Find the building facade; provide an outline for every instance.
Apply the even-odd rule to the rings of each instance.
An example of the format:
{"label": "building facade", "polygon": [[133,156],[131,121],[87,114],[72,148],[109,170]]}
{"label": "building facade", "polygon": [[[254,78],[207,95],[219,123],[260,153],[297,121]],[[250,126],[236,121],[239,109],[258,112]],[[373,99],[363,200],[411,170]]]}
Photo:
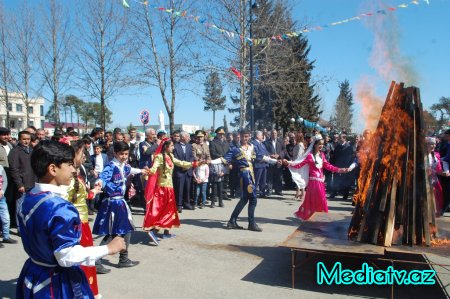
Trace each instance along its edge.
{"label": "building facade", "polygon": [[[37,128],[43,128],[45,119],[44,108],[44,98],[32,98],[29,102],[28,109],[20,93],[8,93],[9,104],[7,108],[4,95],[4,91],[0,89],[0,126],[9,128],[13,131],[19,132],[29,126],[33,126]],[[6,123],[7,109],[9,110],[9,124]],[[28,122],[27,119],[27,108],[28,110]]]}

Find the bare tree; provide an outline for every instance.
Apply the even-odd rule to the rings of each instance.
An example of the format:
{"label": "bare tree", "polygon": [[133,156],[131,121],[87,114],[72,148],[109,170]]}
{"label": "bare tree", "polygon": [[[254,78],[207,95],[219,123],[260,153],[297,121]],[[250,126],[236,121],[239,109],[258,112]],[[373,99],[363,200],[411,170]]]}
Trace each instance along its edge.
{"label": "bare tree", "polygon": [[2,0],[0,3],[0,69],[1,72],[0,77],[0,99],[1,103],[5,106],[6,113],[5,126],[8,127],[10,126],[10,122],[9,103],[10,99],[9,94],[9,87],[11,83],[10,58],[10,48],[9,50],[10,42],[10,33],[8,29],[4,6]]}
{"label": "bare tree", "polygon": [[12,32],[14,32],[10,54],[12,63],[13,76],[11,77],[13,85],[17,90],[17,92],[25,107],[25,125],[28,125],[29,121],[29,108],[34,101],[32,94],[37,95],[40,93],[41,86],[38,85],[34,79],[37,70],[32,67],[35,61],[36,39],[34,9],[28,5],[27,1],[23,1],[20,6],[18,15],[11,21]]}
{"label": "bare tree", "polygon": [[36,55],[36,59],[39,64],[43,80],[51,95],[53,119],[57,128],[60,124],[60,97],[67,89],[67,84],[73,69],[70,58],[71,50],[68,46],[72,46],[72,33],[70,29],[70,20],[68,10],[63,8],[59,0],[49,0],[46,11],[43,11],[42,27],[41,25],[38,44],[38,51],[39,55]]}
{"label": "bare tree", "polygon": [[127,32],[128,26],[128,18],[127,11],[120,5],[119,1],[103,0],[96,1],[86,1],[81,8],[80,18],[77,26],[80,30],[78,38],[82,46],[76,56],[76,62],[80,68],[79,87],[87,93],[87,96],[99,100],[101,109],[100,118],[100,124],[104,129],[106,126],[106,101],[114,96],[122,89],[136,83],[130,75],[130,58],[134,50],[128,38]]}
{"label": "bare tree", "polygon": [[142,70],[142,74],[138,77],[143,78],[143,84],[155,86],[159,89],[166,111],[169,117],[169,127],[170,131],[174,131],[174,125],[176,101],[178,93],[182,90],[189,89],[186,83],[191,81],[197,70],[196,63],[199,54],[193,49],[201,47],[195,46],[195,32],[192,27],[192,22],[187,22],[182,18],[176,16],[175,12],[186,11],[193,13],[195,6],[195,1],[173,0],[169,0],[169,6],[173,13],[160,13],[145,5],[139,6],[133,10],[134,14],[133,22],[134,36],[138,46],[137,50],[136,61]]}

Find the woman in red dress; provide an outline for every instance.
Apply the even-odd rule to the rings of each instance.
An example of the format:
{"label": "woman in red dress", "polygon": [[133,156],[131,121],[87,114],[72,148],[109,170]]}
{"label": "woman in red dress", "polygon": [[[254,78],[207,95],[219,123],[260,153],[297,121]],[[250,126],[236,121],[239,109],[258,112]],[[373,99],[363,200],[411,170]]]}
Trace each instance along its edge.
{"label": "woman in red dress", "polygon": [[147,202],[147,207],[143,225],[143,229],[149,232],[149,236],[156,245],[159,244],[154,232],[160,229],[164,229],[163,238],[169,238],[173,236],[169,233],[169,229],[180,226],[180,222],[177,210],[172,180],[172,175],[174,166],[185,168],[196,167],[198,163],[192,162],[180,161],[173,156],[174,146],[172,140],[168,138],[163,140],[155,152],[152,166],[150,170],[151,175],[148,180],[145,191],[145,198]]}

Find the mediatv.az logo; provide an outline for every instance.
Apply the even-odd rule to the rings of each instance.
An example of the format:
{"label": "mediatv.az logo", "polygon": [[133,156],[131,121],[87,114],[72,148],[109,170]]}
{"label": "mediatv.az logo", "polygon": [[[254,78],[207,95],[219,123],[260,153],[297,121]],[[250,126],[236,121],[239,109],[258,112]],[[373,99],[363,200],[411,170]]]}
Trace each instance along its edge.
{"label": "mediatv.az logo", "polygon": [[351,285],[349,284],[364,285],[368,285],[372,284],[379,285],[390,285],[394,284],[403,285],[432,285],[436,283],[434,270],[414,270],[410,271],[402,270],[395,270],[391,265],[385,270],[375,270],[366,263],[363,263],[361,270],[356,270],[342,269],[342,264],[338,262],[334,264],[333,268],[329,271],[323,263],[319,262],[317,265],[317,283],[321,285],[325,283],[329,285],[334,284]]}

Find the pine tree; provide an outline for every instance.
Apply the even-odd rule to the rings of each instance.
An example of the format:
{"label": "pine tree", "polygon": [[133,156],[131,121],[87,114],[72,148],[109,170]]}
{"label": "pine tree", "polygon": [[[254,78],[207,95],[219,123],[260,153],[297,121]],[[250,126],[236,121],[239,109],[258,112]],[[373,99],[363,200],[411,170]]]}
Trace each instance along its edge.
{"label": "pine tree", "polygon": [[225,105],[226,97],[222,95],[223,88],[219,76],[217,72],[213,71],[208,76],[204,85],[205,87],[205,95],[203,99],[205,103],[204,110],[213,112],[213,128],[215,128],[215,112],[219,110],[225,110]]}
{"label": "pine tree", "polygon": [[[254,99],[254,110],[256,128],[270,127],[289,128],[291,119],[299,116],[312,121],[318,121],[320,113],[320,99],[314,92],[315,85],[311,83],[311,72],[314,67],[314,61],[309,61],[308,57],[310,49],[307,39],[302,36],[285,40],[271,40],[269,44],[265,43],[254,46],[254,64],[258,66],[259,79],[255,80]],[[295,25],[291,18],[289,9],[280,1],[262,0],[260,0],[258,8],[255,12],[256,18],[253,29],[255,38],[277,35],[284,32],[295,31]],[[249,102],[246,109],[251,109]]]}
{"label": "pine tree", "polygon": [[344,130],[348,133],[351,132],[353,113],[353,103],[354,105],[353,98],[351,88],[348,80],[339,83],[340,92],[335,104],[334,109],[335,112],[332,118],[333,120],[333,124],[337,130]]}

